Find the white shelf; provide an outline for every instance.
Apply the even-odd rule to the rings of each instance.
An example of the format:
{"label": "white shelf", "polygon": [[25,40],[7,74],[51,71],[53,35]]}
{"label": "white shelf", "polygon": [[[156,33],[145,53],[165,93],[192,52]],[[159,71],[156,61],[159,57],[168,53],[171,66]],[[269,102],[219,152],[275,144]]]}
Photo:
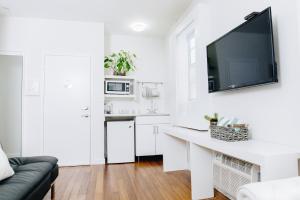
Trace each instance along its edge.
{"label": "white shelf", "polygon": [[170,116],[170,114],[166,113],[148,113],[136,114],[126,113],[128,114],[124,113],[114,113],[112,114],[104,114],[105,117],[149,117],[164,116]]}
{"label": "white shelf", "polygon": [[119,76],[109,75],[105,75],[105,79],[111,79],[126,80],[135,80],[135,78],[131,76]]}
{"label": "white shelf", "polygon": [[104,114],[105,117],[136,117],[136,114]]}
{"label": "white shelf", "polygon": [[143,84],[141,85],[145,84],[149,84],[162,85],[164,84],[164,82],[152,81],[137,81],[138,84]]}
{"label": "white shelf", "polygon": [[114,98],[127,99],[131,99],[135,98],[135,95],[119,95],[105,94],[104,97],[107,98]]}

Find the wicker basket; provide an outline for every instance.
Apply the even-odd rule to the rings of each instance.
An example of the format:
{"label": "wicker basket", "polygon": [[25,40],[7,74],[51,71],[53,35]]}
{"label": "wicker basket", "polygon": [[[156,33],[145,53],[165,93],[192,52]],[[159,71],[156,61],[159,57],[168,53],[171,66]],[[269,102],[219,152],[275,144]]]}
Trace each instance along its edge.
{"label": "wicker basket", "polygon": [[241,128],[236,129],[234,128],[219,126],[210,126],[210,131],[211,137],[217,139],[230,142],[241,141],[245,141],[249,139],[248,129],[247,127]]}

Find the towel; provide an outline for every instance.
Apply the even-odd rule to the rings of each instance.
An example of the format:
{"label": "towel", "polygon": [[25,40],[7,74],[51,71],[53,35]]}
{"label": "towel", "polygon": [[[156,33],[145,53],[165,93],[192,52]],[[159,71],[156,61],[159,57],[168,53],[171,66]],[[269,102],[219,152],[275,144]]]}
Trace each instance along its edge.
{"label": "towel", "polygon": [[300,200],[300,177],[296,177],[298,178],[294,178],[272,181],[255,183],[251,184],[245,185],[239,188],[237,196],[237,200]]}
{"label": "towel", "polygon": [[236,124],[239,120],[236,118],[234,118],[230,119],[225,117],[221,117],[218,122],[218,126],[222,126],[227,127],[225,126]]}

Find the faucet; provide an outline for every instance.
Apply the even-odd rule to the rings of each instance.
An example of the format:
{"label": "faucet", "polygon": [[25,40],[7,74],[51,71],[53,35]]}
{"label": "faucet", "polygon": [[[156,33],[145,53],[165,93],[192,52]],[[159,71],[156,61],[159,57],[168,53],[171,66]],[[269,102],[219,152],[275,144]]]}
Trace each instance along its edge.
{"label": "faucet", "polygon": [[156,114],[158,110],[159,109],[155,106],[154,99],[151,99],[151,107],[147,109],[149,114],[150,113]]}

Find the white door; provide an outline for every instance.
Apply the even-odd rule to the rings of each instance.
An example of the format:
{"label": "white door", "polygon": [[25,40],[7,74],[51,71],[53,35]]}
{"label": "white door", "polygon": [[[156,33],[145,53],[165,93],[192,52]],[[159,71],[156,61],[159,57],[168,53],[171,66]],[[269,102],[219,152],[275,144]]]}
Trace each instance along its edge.
{"label": "white door", "polygon": [[155,142],[156,134],[154,125],[136,125],[136,156],[145,156],[154,155],[156,154],[155,149]]}
{"label": "white door", "polygon": [[115,121],[113,122],[107,122],[107,162],[110,163],[126,163],[133,162],[135,161],[134,144],[134,121]]}
{"label": "white door", "polygon": [[90,57],[64,56],[46,56],[45,69],[45,80],[44,103],[44,151],[46,155],[54,156],[59,159],[59,164],[64,166],[85,165],[90,164],[90,89],[91,91],[90,82],[90,68],[91,66]]}

